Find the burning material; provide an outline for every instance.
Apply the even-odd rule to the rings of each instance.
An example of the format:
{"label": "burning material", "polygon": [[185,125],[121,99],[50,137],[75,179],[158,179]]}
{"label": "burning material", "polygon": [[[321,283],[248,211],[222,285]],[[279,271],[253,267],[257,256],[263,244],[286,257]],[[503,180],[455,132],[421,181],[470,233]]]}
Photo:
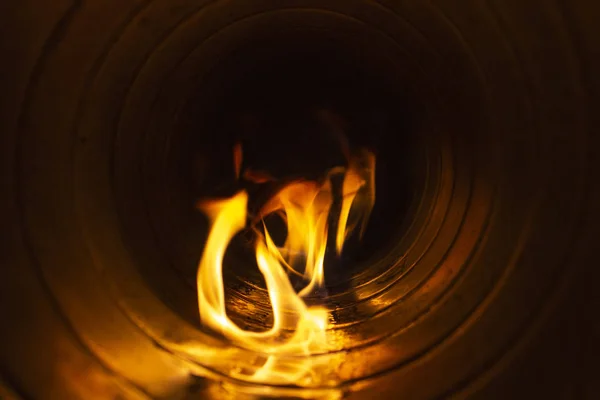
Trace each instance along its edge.
{"label": "burning material", "polygon": [[[209,219],[210,229],[198,270],[197,279],[199,309],[202,323],[206,327],[221,334],[234,344],[263,356],[262,362],[250,369],[247,362],[242,362],[232,375],[236,378],[259,383],[310,386],[322,384],[325,378],[319,373],[318,361],[308,356],[327,350],[328,309],[320,306],[308,306],[303,299],[323,286],[325,281],[325,257],[328,244],[328,230],[335,230],[335,249],[338,255],[342,252],[344,243],[356,228],[362,234],[374,202],[374,179],[375,157],[371,152],[363,151],[349,157],[348,166],[332,168],[321,181],[297,180],[285,184],[264,204],[255,219],[247,226],[248,193],[242,190],[230,198],[200,201],[197,206]],[[254,247],[257,265],[265,280],[273,314],[273,324],[269,330],[261,332],[243,330],[227,316],[223,276],[223,260],[228,247],[234,236],[245,228],[251,228],[255,233]],[[259,174],[247,170],[241,174],[242,152],[241,144],[234,147],[234,164],[236,177],[250,177],[256,184],[274,179],[265,173]],[[278,216],[286,225],[285,243],[278,247],[264,220],[270,216]],[[295,290],[290,280],[290,274],[302,276],[304,285],[299,291]],[[344,178],[337,194],[332,183],[334,176]]]}

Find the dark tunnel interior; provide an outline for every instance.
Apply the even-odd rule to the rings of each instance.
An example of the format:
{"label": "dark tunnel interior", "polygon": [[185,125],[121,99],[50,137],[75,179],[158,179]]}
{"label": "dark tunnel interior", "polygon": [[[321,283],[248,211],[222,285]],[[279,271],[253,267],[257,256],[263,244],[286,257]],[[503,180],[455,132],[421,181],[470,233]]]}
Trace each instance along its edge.
{"label": "dark tunnel interior", "polygon": [[[297,31],[285,38],[279,37],[250,44],[227,60],[208,79],[208,88],[202,88],[184,109],[174,139],[180,145],[174,145],[172,152],[173,180],[181,179],[181,192],[188,196],[190,205],[200,197],[229,195],[240,187],[233,174],[232,149],[236,142],[242,143],[246,165],[259,170],[264,170],[284,181],[295,178],[319,179],[327,169],[346,163],[335,130],[343,124],[344,135],[353,148],[368,148],[376,153],[378,160],[377,177],[377,199],[365,237],[349,250],[342,271],[346,271],[375,253],[393,245],[407,225],[423,190],[417,186],[425,177],[426,156],[417,126],[424,112],[409,91],[386,78],[383,68],[365,54],[357,60],[351,49],[343,49],[344,43],[325,40],[322,33]],[[258,207],[280,184],[253,186],[255,203]],[[208,107],[202,104],[202,98],[211,98],[213,103]],[[206,232],[205,227],[198,227],[199,231]]]}
{"label": "dark tunnel interior", "polygon": [[[600,7],[591,1],[491,1],[484,2],[367,0],[277,2],[265,0],[25,1],[8,5],[0,14],[0,121],[2,160],[0,211],[3,228],[0,289],[0,399],[364,399],[517,398],[596,399],[600,394],[595,362],[600,353],[597,239],[600,235],[599,123]],[[257,350],[206,327],[199,306],[198,268],[211,222],[197,207],[199,200],[227,198],[244,189],[249,195],[247,221],[283,186],[298,179],[319,180],[334,167],[349,165],[348,155],[365,149],[375,155],[375,202],[363,238],[351,234],[341,255],[325,253],[325,286],[305,297],[306,304],[326,309],[325,341],[318,351],[277,355],[269,346]],[[227,316],[239,329],[262,335],[277,325],[272,296],[254,255],[256,234],[249,223],[233,239],[224,257],[222,276]],[[241,171],[260,171],[266,182],[236,176],[235,147],[242,149]],[[261,370],[279,364],[285,379],[271,381],[247,371]],[[304,282],[290,276],[292,286]],[[302,364],[300,376],[290,372]]]}

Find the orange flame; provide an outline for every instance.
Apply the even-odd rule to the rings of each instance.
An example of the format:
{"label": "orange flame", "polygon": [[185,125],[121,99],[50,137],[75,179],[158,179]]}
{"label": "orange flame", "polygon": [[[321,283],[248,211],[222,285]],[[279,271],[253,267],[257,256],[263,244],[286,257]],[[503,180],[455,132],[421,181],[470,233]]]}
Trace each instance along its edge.
{"label": "orange flame", "polygon": [[[335,194],[330,180],[333,174],[341,171],[345,174],[341,191],[342,199],[337,225],[335,245],[339,255],[344,243],[355,227],[360,226],[361,235],[374,202],[374,178],[375,156],[365,151],[350,160],[348,168],[334,168],[323,182],[300,180],[285,185],[260,210],[259,219],[274,214],[284,218],[288,234],[282,247],[278,247],[264,222],[262,231],[256,228],[255,254],[258,267],[265,280],[274,318],[272,328],[263,332],[254,332],[241,329],[227,315],[222,275],[223,261],[228,246],[235,234],[246,227],[248,195],[242,190],[231,198],[199,202],[198,206],[209,218],[210,230],[199,265],[197,277],[199,309],[202,324],[218,332],[234,343],[266,356],[266,361],[252,371],[240,371],[238,378],[262,383],[310,386],[318,384],[322,379],[316,371],[318,366],[307,356],[325,350],[327,346],[328,311],[325,307],[307,306],[302,298],[324,284],[324,265],[329,225]],[[306,284],[298,293],[289,280],[288,271],[303,276]],[[235,147],[234,162],[238,176],[241,163],[241,147]]]}
{"label": "orange flame", "polygon": [[233,151],[234,164],[234,168],[236,179],[239,179],[242,166],[243,158],[243,151],[241,142],[237,142],[234,146]]}

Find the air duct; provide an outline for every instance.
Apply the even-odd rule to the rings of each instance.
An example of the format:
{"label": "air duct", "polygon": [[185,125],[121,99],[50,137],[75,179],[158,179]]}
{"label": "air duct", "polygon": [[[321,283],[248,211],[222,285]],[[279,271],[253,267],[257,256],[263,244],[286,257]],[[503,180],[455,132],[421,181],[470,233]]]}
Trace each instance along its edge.
{"label": "air duct", "polygon": [[[2,167],[2,248],[0,374],[0,397],[44,399],[257,398],[261,396],[430,399],[450,397],[489,398],[597,398],[600,392],[595,366],[599,348],[596,241],[600,237],[598,136],[600,7],[589,1],[491,1],[487,2],[327,0],[258,1],[236,0],[65,1],[42,2],[29,0],[4,6],[0,14]],[[281,172],[319,171],[337,161],[322,112],[344,119],[350,142],[375,149],[378,159],[378,198],[364,242],[330,273],[327,302],[338,334],[348,339],[331,351],[344,356],[333,385],[307,390],[290,386],[275,388],[234,380],[223,368],[188,357],[183,349],[191,342],[201,343],[206,359],[228,352],[227,344],[204,331],[199,323],[195,284],[196,268],[206,234],[206,221],[193,205],[200,196],[230,193],[231,145],[241,137],[254,161]],[[226,273],[232,315],[255,329],[265,328],[266,319],[247,310],[265,306],[260,289],[249,290],[253,272],[240,264]]]}

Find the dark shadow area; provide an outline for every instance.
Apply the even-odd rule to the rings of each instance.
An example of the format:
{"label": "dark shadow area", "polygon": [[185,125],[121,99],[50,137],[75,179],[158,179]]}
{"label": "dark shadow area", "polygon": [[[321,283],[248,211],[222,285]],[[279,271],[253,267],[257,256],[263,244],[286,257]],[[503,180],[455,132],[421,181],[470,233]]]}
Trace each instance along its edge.
{"label": "dark shadow area", "polygon": [[[346,137],[352,150],[366,148],[376,153],[376,201],[364,238],[350,237],[342,258],[328,257],[327,275],[334,282],[347,280],[362,265],[394,245],[419,195],[418,181],[423,179],[424,153],[421,149],[417,126],[421,113],[411,94],[381,73],[381,66],[368,63],[343,47],[343,43],[332,42],[318,36],[303,35],[280,38],[244,49],[221,64],[198,93],[197,103],[192,100],[184,110],[187,130],[182,138],[184,154],[180,156],[180,174],[184,177],[183,186],[190,199],[227,196],[243,188],[250,192],[250,213],[255,212],[274,192],[293,179],[322,179],[329,168],[346,164],[338,136],[339,130]],[[238,142],[242,144],[244,158],[243,167],[267,172],[278,181],[270,183],[254,184],[236,180],[234,172],[233,147]],[[211,98],[209,107],[204,101]]]}

